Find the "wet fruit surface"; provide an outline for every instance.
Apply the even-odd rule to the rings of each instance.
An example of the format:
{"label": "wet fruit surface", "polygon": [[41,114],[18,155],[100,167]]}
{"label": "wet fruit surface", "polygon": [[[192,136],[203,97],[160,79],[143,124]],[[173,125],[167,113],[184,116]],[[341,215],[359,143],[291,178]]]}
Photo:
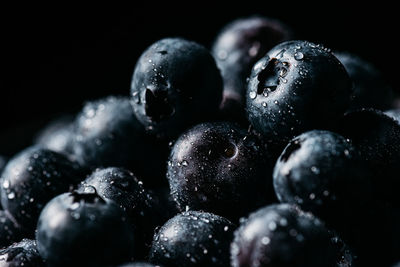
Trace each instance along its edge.
{"label": "wet fruit surface", "polygon": [[222,217],[209,213],[197,211],[188,211],[177,215],[164,224],[155,235],[152,247],[150,251],[150,261],[157,264],[168,267],[169,266],[225,266],[229,265],[229,246],[233,236],[234,225],[228,220]]}
{"label": "wet fruit surface", "polygon": [[131,88],[132,105],[135,115],[148,131],[164,138],[176,138],[181,132],[195,123],[210,120],[217,111],[222,95],[222,79],[214,59],[205,47],[194,42],[179,38],[166,38],[156,42],[146,49],[138,61],[133,74]]}
{"label": "wet fruit surface", "polygon": [[227,217],[233,220],[237,219],[250,211],[267,203],[273,199],[272,180],[271,176],[272,170],[272,163],[269,159],[260,141],[246,131],[233,124],[224,122],[225,123],[208,123],[197,125],[186,132],[177,140],[172,149],[168,164],[167,178],[168,178],[172,196],[182,211],[189,209],[210,211]]}

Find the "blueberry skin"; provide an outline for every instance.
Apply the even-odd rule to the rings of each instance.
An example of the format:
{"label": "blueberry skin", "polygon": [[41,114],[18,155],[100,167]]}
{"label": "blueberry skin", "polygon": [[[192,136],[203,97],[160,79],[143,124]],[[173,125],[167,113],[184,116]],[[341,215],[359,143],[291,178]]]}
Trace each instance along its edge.
{"label": "blueberry skin", "polygon": [[303,210],[311,212],[323,220],[332,227],[338,230],[348,227],[349,221],[353,221],[360,213],[368,209],[374,195],[372,183],[373,176],[366,166],[359,157],[358,151],[343,136],[329,131],[314,130],[302,134],[291,141],[284,150],[276,163],[273,174],[273,182],[275,191],[280,202],[300,205]]}
{"label": "blueberry skin", "polygon": [[350,139],[355,147],[359,151],[361,156],[373,173],[375,177],[373,182],[375,194],[375,198],[387,200],[392,203],[398,203],[398,194],[397,189],[400,185],[398,174],[400,171],[400,125],[393,119],[385,114],[381,111],[372,109],[362,109],[346,113],[338,127],[337,132]]}
{"label": "blueberry skin", "polygon": [[118,207],[114,202],[102,199],[96,192],[93,187],[91,192],[79,193],[75,191],[71,193],[65,193],[58,196],[51,200],[44,208],[38,220],[36,237],[38,250],[40,254],[50,266],[100,266],[117,265],[132,260],[135,251],[134,246],[135,239],[133,230],[123,210]]}
{"label": "blueberry skin", "polygon": [[0,211],[0,248],[2,248],[6,247],[10,245],[14,242],[20,241],[23,237],[24,235],[24,231],[21,227],[15,220],[7,211],[1,210]]}
{"label": "blueberry skin", "polygon": [[321,221],[310,213],[305,213],[295,206],[287,204],[276,204],[262,208],[251,214],[241,224],[234,234],[234,239],[231,245],[231,266],[235,267],[244,266],[263,266],[286,267],[307,266],[311,267],[330,266],[336,266],[337,262],[343,259],[338,259],[338,253],[336,243],[332,242],[331,235],[327,229]]}
{"label": "blueberry skin", "polygon": [[245,103],[247,86],[246,80],[249,76],[253,65],[269,51],[273,47],[279,43],[291,39],[293,35],[291,30],[288,26],[277,20],[271,18],[260,16],[251,16],[234,20],[225,26],[217,36],[212,48],[212,53],[221,72],[224,84],[223,99],[221,106],[222,111],[232,119],[238,115],[243,116]]}
{"label": "blueberry skin", "polygon": [[147,135],[142,125],[138,122],[133,113],[129,98],[109,96],[109,97],[86,103],[81,113],[77,116],[75,124],[75,135],[73,145],[74,157],[83,165],[93,170],[97,168],[106,167],[122,167],[132,170],[148,184],[154,186],[162,184],[166,184],[165,173],[165,162],[168,157],[168,145],[157,141]]}
{"label": "blueberry skin", "polygon": [[166,222],[155,235],[152,247],[149,256],[150,262],[167,267],[172,266],[229,266],[229,247],[233,236],[234,226],[229,220],[211,213],[196,211],[188,211],[177,215]]}
{"label": "blueberry skin", "polygon": [[361,108],[372,108],[384,110],[390,108],[393,100],[393,90],[387,83],[383,77],[382,73],[373,65],[369,62],[353,54],[345,52],[334,52],[335,56],[341,61],[353,82],[354,92],[352,100],[349,109],[353,110]]}
{"label": "blueberry skin", "polygon": [[69,155],[72,149],[73,127],[74,116],[68,116],[66,115],[49,122],[40,132],[39,132],[35,138],[34,142],[35,144],[53,151]]}
{"label": "blueberry skin", "polygon": [[139,121],[145,126],[147,130],[161,138],[171,139],[176,137],[184,130],[194,124],[212,119],[218,110],[222,95],[222,79],[213,57],[206,48],[194,42],[179,38],[165,38],[154,43],[143,52],[135,67],[132,79],[131,88],[132,104],[134,112]]}
{"label": "blueberry skin", "polygon": [[15,243],[8,247],[0,250],[0,266],[5,267],[15,267],[19,266],[30,267],[37,267],[46,266],[46,265],[40,256],[38,252],[35,240],[24,239],[19,242]]}
{"label": "blueberry skin", "polygon": [[29,232],[29,236],[32,235],[36,226],[35,223],[44,205],[55,196],[63,192],[67,191],[85,177],[80,167],[76,162],[71,161],[64,155],[47,149],[36,147],[31,147],[24,150],[10,159],[5,168],[0,180],[1,202],[3,208],[9,212],[21,226]]}
{"label": "blueberry skin", "polygon": [[308,130],[319,129],[329,129],[344,113],[348,107],[352,92],[352,86],[350,78],[340,61],[326,47],[305,41],[288,41],[277,45],[268,52],[266,56],[259,60],[254,66],[249,80],[247,94],[247,112],[250,123],[273,144],[284,146],[294,137]]}
{"label": "blueberry skin", "polygon": [[[98,169],[82,182],[78,191],[83,192],[87,189],[91,190],[94,187],[99,195],[104,199],[108,199],[114,201],[127,213],[130,220],[136,228],[136,232],[137,239],[140,237],[144,238],[142,247],[143,251],[147,250],[144,245],[150,246],[153,236],[155,228],[162,225],[168,218],[168,211],[162,210],[158,199],[143,186],[143,182],[137,179],[135,175],[128,170],[121,168],[109,167],[111,168]],[[135,248],[138,250],[139,246]]]}
{"label": "blueberry skin", "polygon": [[272,167],[261,143],[256,138],[234,124],[226,122],[217,122],[200,124],[183,133],[173,146],[168,163],[167,177],[169,181],[171,193],[181,211],[188,209],[208,211],[235,220],[253,210],[267,203],[273,197],[272,182]]}

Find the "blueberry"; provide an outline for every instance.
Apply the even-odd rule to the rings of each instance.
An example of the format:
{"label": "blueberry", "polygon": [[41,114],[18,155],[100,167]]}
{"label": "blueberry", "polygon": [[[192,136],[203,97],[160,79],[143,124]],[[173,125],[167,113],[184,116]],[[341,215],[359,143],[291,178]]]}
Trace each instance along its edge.
{"label": "blueberry", "polygon": [[0,248],[6,247],[14,242],[20,241],[24,235],[24,231],[21,227],[11,215],[8,211],[0,210]]}
{"label": "blueberry", "polygon": [[41,256],[52,266],[103,266],[120,264],[131,260],[134,255],[134,233],[124,211],[117,206],[113,201],[105,200],[98,195],[93,187],[84,193],[79,193],[75,191],[71,193],[64,193],[52,199],[45,207],[41,213],[38,221],[36,237],[38,250]]}
{"label": "blueberry", "polygon": [[142,125],[138,122],[133,113],[129,98],[125,97],[109,97],[95,101],[88,102],[84,107],[81,113],[77,116],[76,123],[75,136],[73,144],[73,149],[76,159],[83,165],[93,169],[100,167],[123,167],[132,170],[150,185],[158,185],[166,182],[165,175],[165,162],[168,156],[168,145],[163,143],[157,142],[146,134]]}
{"label": "blueberry", "polygon": [[342,229],[348,227],[348,223],[353,220],[368,208],[373,198],[372,175],[359,156],[358,152],[343,136],[329,131],[314,130],[302,134],[291,141],[285,148],[275,166],[273,177],[274,188],[278,198],[281,202],[299,205],[303,210],[310,211],[335,229]]}
{"label": "blueberry", "polygon": [[229,266],[229,247],[232,237],[234,226],[230,221],[222,217],[209,213],[197,211],[189,211],[177,215],[166,222],[155,235],[149,258],[151,262],[167,267],[172,266]]}
{"label": "blueberry", "polygon": [[22,227],[27,229],[31,235],[36,226],[35,223],[44,205],[55,196],[68,190],[83,178],[83,173],[77,164],[71,161],[64,155],[47,149],[35,147],[30,147],[15,155],[7,164],[0,180],[1,202],[4,209],[8,211]]}
{"label": "blueberry", "polygon": [[169,160],[167,177],[169,181],[172,196],[182,211],[188,209],[208,211],[234,220],[263,205],[273,196],[272,183],[272,167],[261,143],[256,138],[234,124],[226,122],[216,122],[200,124],[183,133],[173,146]]}
{"label": "blueberry", "polygon": [[19,266],[30,267],[37,267],[46,266],[46,265],[40,256],[37,249],[35,240],[23,239],[22,241],[15,243],[7,248],[3,249],[0,249],[0,266],[5,267],[15,267]]}
{"label": "blueberry", "polygon": [[372,109],[363,109],[346,113],[336,131],[345,137],[351,139],[353,144],[360,153],[363,159],[369,167],[375,176],[374,181],[374,191],[376,191],[375,199],[384,199],[398,203],[398,194],[397,189],[400,185],[398,174],[400,171],[400,125],[393,119],[385,114],[381,111]]}
{"label": "blueberry", "polygon": [[179,38],[166,38],[156,42],[146,49],[138,60],[133,74],[131,88],[132,103],[135,115],[148,131],[162,138],[175,138],[184,130],[194,124],[212,119],[218,109],[222,95],[222,79],[220,73],[212,56],[206,48],[194,42]]}
{"label": "blueberry", "polygon": [[391,107],[393,96],[392,88],[387,83],[383,77],[382,73],[373,65],[369,62],[353,54],[344,52],[338,52],[334,54],[341,62],[344,66],[353,82],[354,88],[354,94],[350,105],[350,109],[367,108],[373,108],[385,110]]}
{"label": "blueberry", "polygon": [[273,144],[284,146],[295,136],[308,130],[319,129],[329,129],[343,114],[348,107],[352,91],[351,81],[345,69],[338,59],[326,47],[305,41],[287,41],[276,46],[269,51],[266,56],[261,59],[254,65],[249,81],[247,93],[247,110],[250,123]]}
{"label": "blueberry", "polygon": [[73,123],[74,117],[65,115],[50,122],[38,133],[34,141],[34,143],[40,146],[56,152],[67,154],[71,154],[71,149],[73,134]]}
{"label": "blueberry", "polygon": [[[160,205],[155,197],[143,187],[143,183],[136,178],[130,171],[120,168],[108,168],[104,169],[99,169],[92,173],[81,185],[79,191],[84,191],[93,187],[102,198],[112,200],[127,212],[129,218],[137,229],[136,235],[138,240],[139,236],[143,235],[147,244],[150,245],[154,233],[154,229],[158,226],[160,226],[169,218],[167,211],[161,210]],[[141,248],[145,251],[145,247]],[[135,249],[138,250],[139,246]]]}
{"label": "blueberry", "polygon": [[323,266],[338,266],[338,262],[343,261],[342,256],[338,257],[337,244],[336,238],[332,240],[332,235],[320,220],[309,213],[305,213],[295,206],[284,204],[277,204],[264,207],[249,215],[248,219],[243,221],[238,229],[234,232],[234,239],[231,245],[231,266],[262,266],[287,267],[306,266],[310,267],[314,266],[318,267]]}
{"label": "blueberry", "polygon": [[233,21],[225,26],[218,35],[212,47],[212,53],[221,72],[224,83],[223,100],[220,108],[231,118],[237,118],[237,116],[243,116],[244,112],[246,89],[246,80],[249,76],[253,65],[269,51],[274,46],[282,42],[292,38],[292,32],[290,28],[277,20],[261,16],[252,16],[241,18]]}

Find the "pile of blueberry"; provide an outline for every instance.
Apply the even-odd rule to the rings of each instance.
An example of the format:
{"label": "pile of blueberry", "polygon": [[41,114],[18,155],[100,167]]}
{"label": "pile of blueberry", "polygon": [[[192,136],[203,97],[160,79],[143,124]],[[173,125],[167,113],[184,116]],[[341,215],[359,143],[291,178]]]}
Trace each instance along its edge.
{"label": "pile of blueberry", "polygon": [[290,28],[279,21],[258,16],[235,20],[220,31],[210,51],[198,43],[180,38],[165,38],[154,43],[143,52],[134,69],[129,96],[113,96],[86,103],[78,115],[62,117],[51,123],[38,134],[32,145],[9,159],[0,157],[0,198],[0,266],[137,266],[241,266],[306,267],[393,266],[400,260],[400,203],[398,196],[400,184],[400,110],[393,109],[393,93],[380,72],[368,62],[352,54],[333,51],[319,44],[297,40]]}

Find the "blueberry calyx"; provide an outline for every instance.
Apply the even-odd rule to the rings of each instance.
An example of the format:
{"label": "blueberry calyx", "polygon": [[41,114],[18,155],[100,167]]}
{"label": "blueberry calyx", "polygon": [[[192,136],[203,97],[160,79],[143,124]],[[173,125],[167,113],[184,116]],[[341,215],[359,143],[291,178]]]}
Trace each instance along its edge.
{"label": "blueberry calyx", "polygon": [[271,58],[264,69],[260,73],[257,78],[259,82],[257,89],[257,94],[267,94],[270,92],[275,91],[280,83],[288,73],[289,63],[287,62],[283,62],[276,58]]}
{"label": "blueberry calyx", "polygon": [[[102,203],[106,203],[104,199],[99,196],[94,186],[87,186],[89,187],[85,188],[84,192],[80,192],[74,191],[71,193],[70,193],[73,198],[73,203],[79,203],[81,202],[94,204],[95,203],[101,202]],[[90,190],[85,190],[88,189]]]}
{"label": "blueberry calyx", "polygon": [[173,114],[174,113],[174,109],[172,107],[168,102],[167,93],[167,91],[161,90],[157,90],[153,91],[147,88],[145,92],[145,98],[146,102],[145,107],[145,111],[146,115],[150,118],[150,120],[157,122],[164,118],[169,116]]}

